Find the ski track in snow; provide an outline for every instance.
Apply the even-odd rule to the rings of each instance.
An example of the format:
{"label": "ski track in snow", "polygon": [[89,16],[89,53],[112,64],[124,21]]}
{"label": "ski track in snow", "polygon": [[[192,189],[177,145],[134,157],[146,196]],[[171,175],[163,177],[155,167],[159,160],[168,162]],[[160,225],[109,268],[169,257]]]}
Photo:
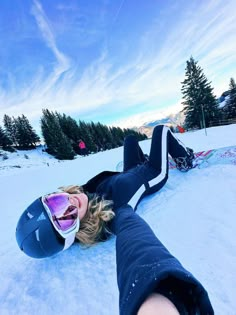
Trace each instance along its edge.
{"label": "ski track in snow", "polygon": [[[31,167],[25,167],[25,158],[21,160],[21,169],[0,170],[1,203],[0,272],[0,315],[53,314],[80,314],[119,315],[118,290],[116,280],[115,237],[104,243],[99,244],[89,249],[83,249],[77,244],[56,256],[42,260],[31,259],[19,251],[15,239],[15,229],[19,216],[28,204],[41,195],[55,190],[60,185],[83,183],[95,174],[105,169],[113,170],[122,157],[122,147],[75,160],[60,163],[47,157],[39,154],[33,159],[29,153]],[[236,315],[236,243],[235,239],[236,221],[236,165],[216,164],[203,169],[194,169],[187,173],[182,173],[176,170],[171,171],[168,182],[161,191],[145,199],[138,208],[138,212],[150,225],[158,237],[165,245],[196,278],[200,280],[208,292],[216,314]],[[207,138],[203,130],[178,136],[188,147],[193,147],[196,151],[227,146],[235,145],[236,124],[231,126],[209,128]],[[150,139],[140,143],[147,154],[150,146]],[[45,165],[49,161],[50,167]],[[7,163],[11,163],[10,158]]]}

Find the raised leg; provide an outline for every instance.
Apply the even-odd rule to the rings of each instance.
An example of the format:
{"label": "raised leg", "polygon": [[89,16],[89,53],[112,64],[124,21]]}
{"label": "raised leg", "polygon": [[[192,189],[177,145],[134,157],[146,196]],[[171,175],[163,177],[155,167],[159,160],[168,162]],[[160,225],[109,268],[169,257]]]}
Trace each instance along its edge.
{"label": "raised leg", "polygon": [[131,135],[130,135],[126,137],[124,143],[124,154],[123,158],[124,164],[124,168],[123,166],[124,171],[128,171],[127,170],[132,168],[139,164],[143,163],[145,161],[145,157],[141,149],[135,136]]}
{"label": "raised leg", "polygon": [[155,127],[153,132],[152,141],[150,152],[149,161],[150,165],[156,169],[163,174],[168,175],[168,152],[176,162],[177,166],[186,166],[186,171],[192,167],[192,161],[194,157],[192,152],[192,150],[190,154],[190,149],[185,147],[174,135],[168,127],[163,125],[160,125]]}

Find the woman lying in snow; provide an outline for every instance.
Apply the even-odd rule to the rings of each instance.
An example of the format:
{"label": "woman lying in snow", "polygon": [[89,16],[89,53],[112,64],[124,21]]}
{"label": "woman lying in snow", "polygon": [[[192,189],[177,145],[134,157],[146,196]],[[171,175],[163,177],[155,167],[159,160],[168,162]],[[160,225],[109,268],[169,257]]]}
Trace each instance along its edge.
{"label": "woman lying in snow", "polygon": [[124,171],[120,173],[105,171],[90,179],[85,185],[61,187],[61,191],[38,198],[25,210],[19,220],[16,231],[16,237],[20,249],[30,256],[36,258],[48,257],[68,248],[77,241],[85,245],[91,245],[107,239],[112,234],[116,235],[117,278],[120,295],[120,314],[129,315],[138,313],[139,315],[150,314],[199,314],[210,315],[214,313],[206,291],[199,281],[181,265],[177,259],[173,257],[155,235],[147,223],[135,212],[138,205],[144,197],[160,190],[166,182],[168,177],[168,152],[176,162],[178,169],[186,171],[192,168],[192,162],[194,158],[193,151],[180,143],[166,126],[158,126],[154,128],[149,158],[144,155],[135,137],[129,135],[124,141]]}

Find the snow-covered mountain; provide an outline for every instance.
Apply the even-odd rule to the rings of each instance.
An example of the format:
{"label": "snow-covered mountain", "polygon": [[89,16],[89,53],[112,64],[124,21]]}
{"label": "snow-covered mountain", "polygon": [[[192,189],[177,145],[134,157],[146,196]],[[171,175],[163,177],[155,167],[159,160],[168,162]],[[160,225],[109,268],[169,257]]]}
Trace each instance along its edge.
{"label": "snow-covered mountain", "polygon": [[155,127],[157,125],[162,124],[171,125],[175,125],[177,124],[182,125],[184,121],[185,117],[185,116],[182,112],[178,112],[178,113],[168,115],[168,116],[161,119],[156,120],[148,122],[147,122],[143,125],[146,127]]}
{"label": "snow-covered mountain", "polygon": [[184,122],[185,116],[182,112],[178,112],[178,113],[167,115],[169,116],[160,119],[149,121],[143,124],[142,126],[133,129],[145,134],[150,138],[152,134],[153,129],[156,125],[163,124],[170,126],[176,127],[177,124],[181,126]]}

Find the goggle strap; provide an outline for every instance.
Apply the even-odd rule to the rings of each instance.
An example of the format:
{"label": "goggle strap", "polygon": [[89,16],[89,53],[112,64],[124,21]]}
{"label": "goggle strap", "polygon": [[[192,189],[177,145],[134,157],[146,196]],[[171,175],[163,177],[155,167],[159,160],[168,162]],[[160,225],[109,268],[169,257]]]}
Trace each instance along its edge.
{"label": "goggle strap", "polygon": [[65,238],[65,244],[63,250],[63,251],[70,247],[73,243],[75,239],[76,232],[74,233],[73,233],[67,236],[69,237]]}

